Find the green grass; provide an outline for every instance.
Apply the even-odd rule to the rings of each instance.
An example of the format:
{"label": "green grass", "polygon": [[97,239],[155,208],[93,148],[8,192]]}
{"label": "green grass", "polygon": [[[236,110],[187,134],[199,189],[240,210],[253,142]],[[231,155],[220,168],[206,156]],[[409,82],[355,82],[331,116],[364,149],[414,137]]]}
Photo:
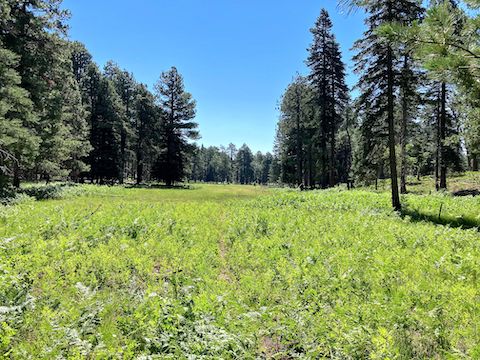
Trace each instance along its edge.
{"label": "green grass", "polygon": [[480,358],[480,231],[480,198],[456,198],[446,195],[409,195],[402,198],[407,205],[402,215],[391,212],[388,194],[359,190],[349,192],[337,190],[307,192],[234,185],[193,185],[191,189],[132,189],[84,185],[65,189],[62,199],[42,201],[24,200],[15,205],[0,207],[0,357],[37,359],[68,358],[134,358],[156,354],[160,358],[248,359],[265,358],[411,359]]}
{"label": "green grass", "polygon": [[[454,193],[460,190],[480,190],[480,172],[466,172],[466,173],[453,176],[449,175],[447,180],[448,192]],[[407,184],[407,191],[412,194],[433,194],[436,192],[435,185],[435,180],[433,176],[426,176],[419,180],[415,177],[408,177]],[[389,190],[390,183],[388,179],[378,181],[378,191],[383,192]],[[369,186],[367,189],[374,190],[374,186]]]}

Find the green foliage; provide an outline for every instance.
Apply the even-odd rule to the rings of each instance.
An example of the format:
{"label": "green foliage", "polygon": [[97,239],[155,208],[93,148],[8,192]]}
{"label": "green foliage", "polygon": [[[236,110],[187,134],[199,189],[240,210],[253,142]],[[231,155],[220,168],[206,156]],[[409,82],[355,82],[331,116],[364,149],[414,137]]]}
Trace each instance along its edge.
{"label": "green foliage", "polygon": [[339,178],[345,180],[341,174],[349,173],[350,162],[345,160],[344,156],[350,157],[351,146],[347,145],[341,149],[347,152],[339,158],[337,154],[337,144],[338,132],[344,122],[345,109],[349,101],[348,88],[345,81],[345,69],[339,45],[332,31],[333,24],[327,11],[323,8],[311,31],[313,39],[308,51],[309,55],[306,62],[310,69],[308,76],[304,77],[297,75],[285,91],[280,106],[281,113],[277,128],[276,144],[276,153],[280,169],[280,180],[288,184],[315,187],[318,183],[324,188],[328,186],[333,187],[338,183]]}
{"label": "green foliage", "polygon": [[[4,48],[0,41],[0,82],[2,85],[0,91],[0,151],[2,151],[2,155],[0,159],[0,177],[5,177],[10,174],[18,167],[19,163],[26,164],[32,164],[34,158],[38,152],[38,144],[39,140],[32,128],[37,118],[33,113],[33,105],[27,91],[20,87],[21,79],[17,71],[19,59],[14,53],[9,50]],[[0,188],[4,188],[7,182],[2,179]]]}
{"label": "green foliage", "polygon": [[107,181],[112,181],[120,178],[122,173],[122,134],[124,117],[125,115],[121,100],[114,87],[112,81],[100,75],[98,82],[98,88],[95,89],[95,94],[92,113],[91,138],[91,142],[93,149],[90,154],[90,158],[92,177],[98,181],[102,182]]}
{"label": "green foliage", "polygon": [[254,170],[252,166],[253,158],[253,154],[248,146],[245,143],[238,151],[236,155],[236,166],[238,173],[238,177],[237,181],[241,184],[249,184],[253,182],[254,178]]}
{"label": "green foliage", "polygon": [[[162,358],[369,358],[478,358],[480,339],[475,327],[480,320],[478,307],[479,207],[477,197],[455,198],[445,195],[407,195],[403,199],[409,209],[424,217],[393,213],[390,209],[388,194],[357,190],[348,192],[337,190],[302,192],[249,186],[201,185],[186,189],[103,187],[80,185],[56,201],[28,202],[0,208],[0,350],[2,355],[15,358],[133,358],[155,356]],[[473,227],[451,222],[455,218],[471,219]],[[457,181],[474,181],[474,173]]]}
{"label": "green foliage", "polygon": [[50,184],[48,185],[37,185],[27,186],[23,188],[18,191],[20,194],[24,194],[38,200],[61,199],[64,195],[64,190],[75,185],[71,184]]}
{"label": "green foliage", "polygon": [[276,141],[277,143],[277,154],[281,168],[281,181],[285,183],[298,185],[309,181],[307,174],[307,168],[312,164],[313,158],[313,138],[312,134],[318,130],[314,120],[316,114],[316,110],[312,104],[314,96],[314,92],[312,86],[308,83],[306,78],[297,76],[294,80],[287,88],[283,95],[280,108],[281,112],[277,127]]}
{"label": "green foliage", "polygon": [[191,94],[185,91],[183,78],[174,66],[168,71],[162,73],[155,87],[159,107],[164,115],[162,124],[159,136],[162,140],[162,148],[154,165],[153,175],[156,179],[165,181],[168,186],[173,185],[175,182],[183,180],[185,175],[186,159],[188,154],[191,153],[192,147],[188,140],[196,140],[200,137],[197,129],[199,125],[193,121],[196,113],[196,102],[192,98]]}

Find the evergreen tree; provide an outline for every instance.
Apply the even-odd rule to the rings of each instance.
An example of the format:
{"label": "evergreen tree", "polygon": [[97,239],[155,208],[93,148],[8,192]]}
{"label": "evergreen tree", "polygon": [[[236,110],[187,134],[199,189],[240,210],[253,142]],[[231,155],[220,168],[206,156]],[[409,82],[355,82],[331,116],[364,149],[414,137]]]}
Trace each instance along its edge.
{"label": "evergreen tree", "polygon": [[146,164],[149,164],[158,146],[159,140],[154,137],[158,134],[158,130],[162,125],[162,117],[160,111],[156,105],[154,96],[148,90],[145,85],[142,84],[137,86],[135,107],[136,120],[134,130],[136,165],[136,180],[137,184],[143,183]]}
{"label": "evergreen tree", "polygon": [[310,168],[309,161],[312,157],[312,140],[309,136],[313,131],[309,128],[312,124],[312,109],[310,105],[312,97],[312,90],[305,78],[298,75],[290,85],[289,85],[282,98],[280,109],[281,113],[277,129],[277,144],[282,170],[282,182],[299,185],[309,181],[311,173],[307,175],[308,179],[306,179],[307,172],[306,168]]}
{"label": "evergreen tree", "polygon": [[72,171],[69,167],[76,167],[72,154],[78,150],[78,143],[74,140],[70,139],[70,135],[81,135],[76,129],[83,127],[76,122],[85,120],[71,114],[82,112],[75,89],[70,91],[68,87],[71,64],[68,58],[68,45],[62,38],[65,34],[66,27],[64,23],[67,17],[68,13],[61,8],[61,1],[56,0],[6,1],[2,2],[2,12],[4,16],[1,23],[0,39],[5,48],[18,55],[18,63],[17,70],[21,79],[20,86],[27,91],[33,104],[33,111],[37,119],[35,125],[32,129],[39,138],[37,156],[33,168],[27,168],[20,162],[17,170],[14,175],[14,183],[18,185],[20,168],[42,176],[48,180],[53,175],[65,175]]}
{"label": "evergreen tree", "polygon": [[254,180],[254,171],[252,165],[253,159],[253,155],[249,147],[245,143],[239,149],[236,158],[236,165],[238,169],[238,182],[241,184],[251,184]]}
{"label": "evergreen tree", "polygon": [[382,137],[386,137],[389,156],[389,164],[392,194],[392,206],[399,211],[401,207],[399,193],[397,171],[396,144],[395,99],[398,94],[398,77],[399,57],[392,41],[379,35],[378,31],[381,26],[391,23],[408,23],[416,20],[421,12],[421,2],[416,0],[388,0],[384,1],[372,0],[366,0],[361,4],[369,14],[365,22],[368,28],[363,39],[356,42],[355,48],[358,52],[354,59],[356,63],[355,71],[360,74],[360,80],[358,86],[361,92],[359,103],[360,108],[364,113],[367,121],[361,125],[377,129],[381,129],[378,133],[380,142]]}
{"label": "evergreen tree", "polygon": [[123,183],[125,176],[132,173],[132,170],[129,171],[133,162],[135,150],[133,148],[133,143],[135,143],[135,139],[133,137],[133,129],[135,126],[136,119],[135,112],[135,100],[136,96],[135,92],[137,84],[132,74],[124,70],[120,69],[118,65],[111,61],[106,64],[104,73],[107,78],[113,82],[117,93],[121,99],[125,116],[122,122],[120,146],[121,156],[121,164],[120,183]]}
{"label": "evergreen tree", "polygon": [[263,154],[259,151],[254,155],[254,157],[252,163],[253,172],[254,180],[255,183],[262,184],[264,183],[263,178],[263,169],[265,158]]}
{"label": "evergreen tree", "polygon": [[[415,28],[415,38],[418,38],[417,54],[428,71],[430,77],[438,82],[438,93],[439,109],[437,119],[437,134],[436,141],[437,145],[436,164],[436,186],[438,190],[447,190],[447,172],[449,159],[453,159],[447,143],[449,118],[447,104],[449,93],[449,83],[456,83],[462,86],[467,86],[469,92],[480,94],[479,88],[471,78],[478,76],[478,70],[472,70],[472,66],[477,66],[480,55],[469,49],[470,45],[463,42],[471,37],[466,35],[462,32],[466,27],[467,17],[457,6],[455,1],[431,1],[431,7],[427,12],[425,19],[419,28]],[[467,61],[466,56],[474,59]],[[452,73],[457,73],[457,76],[452,76]],[[476,54],[478,56],[475,62]]]}
{"label": "evergreen tree", "polygon": [[230,143],[227,148],[226,150],[229,160],[230,167],[229,176],[229,182],[236,182],[237,180],[237,173],[235,167],[235,160],[237,152],[237,149],[235,145],[236,144]]}
{"label": "evergreen tree", "polygon": [[93,149],[90,155],[91,173],[91,179],[103,184],[106,180],[111,182],[121,179],[122,166],[121,137],[124,115],[122,103],[111,81],[102,76],[95,79],[95,69],[91,68],[92,81],[96,84],[91,90],[92,109],[91,114],[91,142]]}
{"label": "evergreen tree", "polygon": [[195,102],[189,93],[185,91],[183,79],[174,66],[169,71],[162,73],[160,78],[155,86],[158,104],[165,115],[163,126],[161,133],[162,141],[165,147],[160,153],[155,164],[154,177],[165,182],[167,186],[172,186],[174,182],[182,180],[185,174],[186,158],[188,153],[192,150],[192,145],[187,141],[199,139],[199,134],[197,130],[198,124],[192,121],[195,116]]}
{"label": "evergreen tree", "polygon": [[93,60],[91,55],[82,43],[75,41],[70,44],[71,52],[72,69],[75,79],[79,85],[80,89],[83,90],[83,81],[87,75],[88,67],[92,64]]}
{"label": "evergreen tree", "polygon": [[0,161],[0,187],[5,187],[7,183],[7,179],[9,175],[14,175],[14,185],[19,186],[19,176],[20,166],[27,166],[31,165],[37,153],[39,140],[33,129],[36,119],[33,110],[33,105],[26,90],[20,87],[21,79],[16,69],[18,62],[18,57],[12,52],[2,47],[0,42],[0,84],[3,84],[0,88],[0,150],[1,154]]}
{"label": "evergreen tree", "polygon": [[84,107],[80,90],[73,74],[71,56],[69,45],[65,41],[57,39],[56,45],[59,57],[52,66],[51,73],[51,84],[49,88],[48,96],[44,99],[43,112],[36,130],[41,139],[38,158],[36,160],[35,172],[44,178],[48,182],[53,176],[77,179],[80,173],[88,169],[85,163],[85,159],[91,149],[88,139],[88,131],[87,114]]}
{"label": "evergreen tree", "polygon": [[345,82],[345,66],[342,61],[339,46],[332,32],[333,25],[326,10],[322,9],[321,13],[316,22],[315,27],[311,29],[313,36],[313,42],[309,50],[309,55],[307,63],[311,70],[309,77],[315,91],[315,100],[318,107],[320,116],[316,136],[320,149],[322,175],[321,180],[322,187],[333,186],[336,184],[336,157],[335,153],[336,149],[336,133],[340,126],[342,120],[339,115],[341,114],[348,101],[348,89]]}

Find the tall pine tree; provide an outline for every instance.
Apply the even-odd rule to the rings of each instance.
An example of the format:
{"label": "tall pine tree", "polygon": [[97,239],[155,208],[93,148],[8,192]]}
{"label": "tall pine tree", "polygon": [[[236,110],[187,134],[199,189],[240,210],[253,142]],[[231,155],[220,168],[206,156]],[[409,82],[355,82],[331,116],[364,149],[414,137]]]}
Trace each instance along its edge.
{"label": "tall pine tree", "polygon": [[378,35],[378,29],[385,24],[410,22],[417,18],[421,10],[421,2],[416,0],[366,0],[361,3],[369,15],[365,21],[367,28],[363,39],[355,42],[355,48],[358,52],[354,59],[356,63],[355,71],[361,75],[358,86],[361,92],[359,102],[360,108],[366,115],[370,121],[363,122],[362,126],[367,126],[381,130],[376,133],[380,136],[376,140],[382,142],[383,138],[387,139],[386,145],[388,149],[393,209],[401,210],[398,184],[396,146],[395,100],[398,95],[398,75],[399,59],[398,52],[393,41]]}
{"label": "tall pine tree", "polygon": [[321,187],[334,186],[336,182],[336,135],[342,121],[341,116],[345,107],[348,102],[348,88],[345,82],[345,66],[342,60],[339,45],[332,32],[333,25],[327,11],[323,8],[321,13],[314,26],[311,30],[313,37],[313,42],[309,49],[309,55],[307,63],[311,70],[309,77],[315,91],[315,99],[319,112],[319,123],[317,129],[317,135],[320,151],[322,176],[321,177]]}
{"label": "tall pine tree", "polygon": [[175,182],[180,181],[184,178],[186,162],[188,153],[193,149],[188,140],[195,140],[199,138],[199,133],[197,130],[198,124],[193,121],[196,113],[196,103],[192,98],[191,94],[185,91],[183,78],[174,66],[169,71],[162,73],[159,80],[155,86],[158,104],[165,116],[161,132],[162,142],[164,146],[157,159],[153,173],[154,177],[165,182],[167,186],[172,186]]}

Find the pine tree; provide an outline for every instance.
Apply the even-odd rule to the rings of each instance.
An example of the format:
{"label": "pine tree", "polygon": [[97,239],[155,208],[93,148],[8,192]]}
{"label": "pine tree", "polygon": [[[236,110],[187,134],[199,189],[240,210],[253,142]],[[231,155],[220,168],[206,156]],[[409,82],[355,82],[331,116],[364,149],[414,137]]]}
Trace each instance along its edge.
{"label": "pine tree", "polygon": [[132,74],[119,68],[119,66],[112,61],[110,61],[106,64],[104,73],[107,78],[113,82],[117,93],[121,99],[124,109],[125,116],[122,122],[120,146],[121,154],[121,164],[120,183],[123,183],[124,179],[128,174],[129,164],[133,163],[134,153],[133,144],[136,141],[133,137],[133,130],[135,126],[135,99],[136,95],[135,92],[137,84]]}
{"label": "pine tree", "polygon": [[68,174],[73,147],[69,137],[73,124],[69,111],[73,111],[73,107],[80,108],[75,94],[70,91],[64,92],[71,71],[66,42],[62,38],[65,34],[66,27],[65,23],[68,13],[61,8],[61,1],[55,0],[33,0],[31,1],[4,1],[2,5],[2,12],[4,16],[1,23],[0,39],[3,43],[4,47],[18,55],[18,65],[17,70],[21,79],[20,86],[27,91],[33,104],[33,112],[37,119],[35,126],[31,128],[39,138],[37,157],[33,167],[28,168],[20,162],[14,177],[15,185],[19,184],[18,174],[21,168],[34,174],[39,174],[48,180],[53,175],[64,175]]}
{"label": "pine tree", "polygon": [[58,39],[56,45],[59,58],[52,64],[51,73],[51,84],[49,88],[48,96],[44,101],[43,111],[37,131],[41,139],[39,155],[36,161],[35,172],[40,175],[48,182],[54,176],[65,178],[69,177],[76,180],[81,172],[88,170],[84,161],[92,147],[88,142],[88,131],[87,114],[83,105],[81,93],[73,73],[70,48],[68,42]]}
{"label": "pine tree", "polygon": [[415,64],[411,52],[406,49],[403,53],[403,63],[400,71],[399,82],[401,105],[400,113],[401,115],[399,138],[400,136],[400,194],[407,194],[407,175],[408,173],[407,146],[411,137],[408,130],[411,126],[411,117],[418,111],[419,98],[418,93],[421,82],[421,74]]}
{"label": "pine tree", "polygon": [[92,179],[103,184],[106,180],[111,182],[121,179],[122,165],[121,142],[121,135],[123,124],[124,112],[121,100],[116,91],[112,82],[101,75],[97,78],[96,77],[94,68],[91,68],[92,78],[92,84],[96,84],[91,90],[91,98],[92,102],[91,109],[91,142],[93,149],[90,155],[91,175]]}
{"label": "pine tree", "polygon": [[336,133],[342,120],[339,116],[346,105],[348,101],[348,89],[345,82],[345,66],[342,60],[339,46],[332,32],[333,25],[326,10],[322,9],[321,13],[316,22],[315,27],[311,29],[313,36],[313,42],[309,49],[309,56],[307,60],[307,64],[311,70],[309,78],[315,90],[315,99],[319,110],[320,120],[317,132],[318,142],[320,146],[322,175],[321,180],[322,187],[333,186],[336,184],[336,157],[335,153],[336,149]]}
{"label": "pine tree", "polygon": [[[312,116],[311,109],[312,90],[305,78],[298,75],[290,85],[289,85],[282,98],[280,109],[280,117],[277,130],[277,144],[282,166],[282,182],[298,185],[305,183],[306,168],[311,150],[309,135],[311,132],[310,128]],[[304,155],[307,151],[307,156]]]}
{"label": "pine tree", "polygon": [[236,158],[236,165],[238,169],[238,182],[241,184],[251,184],[254,180],[254,172],[252,164],[253,160],[253,155],[249,147],[245,143],[239,149]]}
{"label": "pine tree", "polygon": [[136,164],[136,181],[138,185],[143,182],[145,170],[145,164],[150,163],[155,151],[155,149],[159,140],[154,137],[158,132],[158,128],[162,125],[158,120],[162,118],[160,111],[156,106],[154,97],[144,84],[142,84],[137,86],[136,92],[135,113],[135,121],[136,119],[134,130]]}
{"label": "pine tree", "polygon": [[361,92],[359,103],[361,109],[371,121],[366,122],[362,125],[383,129],[380,134],[387,137],[387,144],[389,156],[389,162],[392,196],[392,204],[395,210],[401,210],[398,183],[396,149],[395,99],[398,94],[398,77],[399,57],[392,41],[383,37],[378,34],[378,29],[385,24],[410,22],[417,18],[421,11],[421,2],[416,0],[388,0],[384,1],[374,0],[362,1],[362,6],[367,10],[368,16],[365,22],[368,28],[363,39],[356,42],[355,48],[358,52],[354,59],[356,63],[355,71],[361,75],[358,87]]}
{"label": "pine tree", "polygon": [[0,150],[1,154],[0,161],[0,187],[5,187],[7,183],[7,178],[12,174],[14,178],[14,186],[19,186],[20,166],[26,166],[31,165],[37,153],[39,140],[33,129],[36,119],[33,109],[33,105],[26,90],[20,87],[21,79],[16,69],[19,59],[14,53],[2,47],[0,42],[0,84],[3,84],[0,88]]}
{"label": "pine tree", "polygon": [[227,153],[229,160],[230,167],[229,176],[229,182],[236,182],[237,180],[236,172],[235,167],[235,160],[237,152],[237,149],[235,145],[236,144],[230,143],[227,148]]}
{"label": "pine tree", "polygon": [[83,91],[83,80],[86,78],[88,67],[93,63],[92,56],[88,51],[85,46],[85,45],[77,41],[70,43],[71,59],[72,65],[72,69],[75,79],[79,85],[79,86]]}
{"label": "pine tree", "polygon": [[[467,33],[471,31],[467,26],[468,18],[458,7],[455,1],[432,1],[431,6],[426,15],[425,19],[420,26],[414,29],[414,37],[417,44],[417,55],[422,61],[423,66],[427,69],[429,76],[437,81],[439,89],[438,94],[439,108],[437,120],[437,130],[436,183],[437,190],[447,190],[448,148],[446,142],[448,135],[447,123],[448,119],[447,101],[449,94],[449,83],[457,83],[470,93],[480,95],[478,81],[471,81],[478,76],[478,69],[474,70],[480,60],[480,54],[475,50],[479,42],[468,44],[463,41],[472,41],[471,36],[466,36],[463,29],[468,29]],[[475,38],[478,40],[478,33]]]}
{"label": "pine tree", "polygon": [[187,141],[199,139],[199,134],[197,130],[198,124],[192,121],[195,116],[195,109],[196,103],[192,98],[191,94],[185,91],[183,79],[174,66],[169,71],[162,73],[160,78],[155,87],[157,97],[158,105],[165,115],[161,134],[164,146],[159,155],[155,164],[154,177],[165,182],[167,186],[171,186],[177,181],[182,180],[185,174],[186,159],[188,154],[192,149],[191,144]]}

